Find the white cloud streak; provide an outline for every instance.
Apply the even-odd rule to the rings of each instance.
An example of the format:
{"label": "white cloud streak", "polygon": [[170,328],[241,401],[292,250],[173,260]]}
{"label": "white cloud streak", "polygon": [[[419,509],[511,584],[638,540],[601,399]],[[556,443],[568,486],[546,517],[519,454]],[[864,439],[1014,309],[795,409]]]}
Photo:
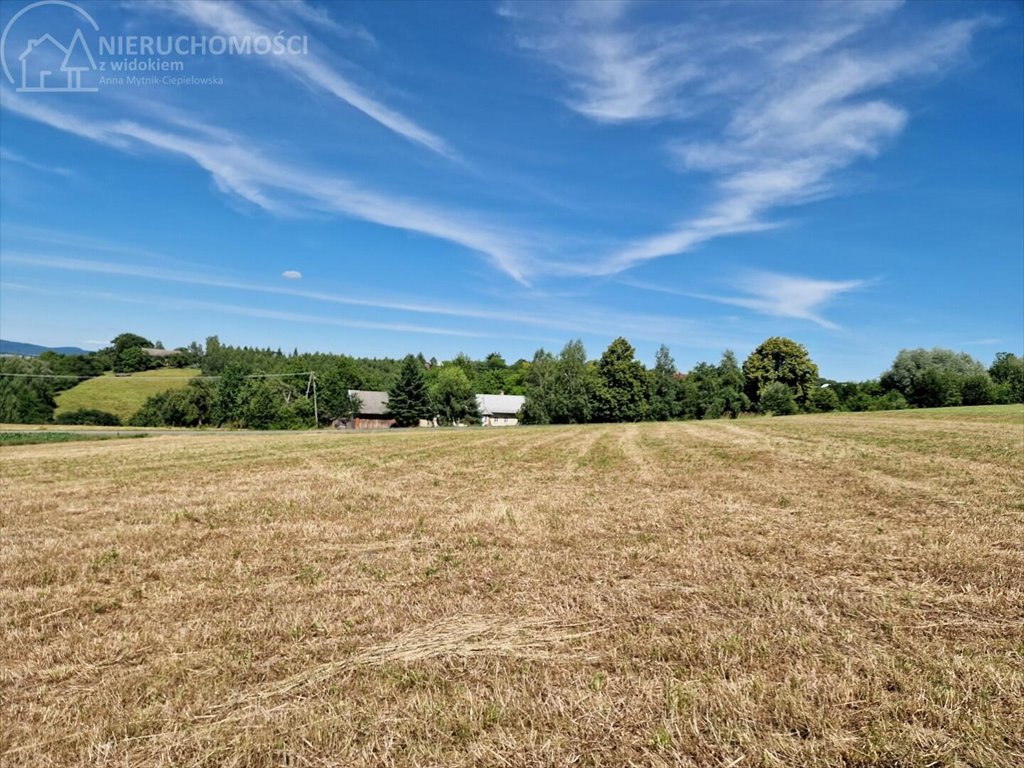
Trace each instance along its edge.
{"label": "white cloud streak", "polygon": [[302,0],[285,0],[270,4],[270,9],[282,11],[286,14],[291,14],[303,20],[314,24],[341,38],[357,40],[374,50],[379,49],[379,43],[373,34],[363,26],[355,23],[339,21],[330,15],[326,9],[310,5]]}
{"label": "white cloud streak", "polygon": [[58,175],[67,177],[73,175],[70,170],[63,168],[46,165],[33,161],[3,147],[0,147],[0,169],[3,163],[12,163],[45,173]]}
{"label": "white cloud streak", "polygon": [[764,6],[746,6],[743,14],[718,15],[716,7],[684,6],[688,18],[682,23],[647,25],[632,18],[631,7],[618,5],[610,11],[598,3],[507,8],[503,14],[524,30],[518,37],[523,47],[544,59],[567,77],[571,95],[565,99],[568,107],[600,123],[630,123],[658,118],[689,123],[714,137],[703,141],[679,138],[670,144],[670,152],[681,172],[709,176],[711,200],[698,215],[680,216],[679,223],[660,234],[638,238],[592,263],[567,265],[569,274],[611,275],[650,260],[687,251],[718,237],[769,229],[780,225],[767,217],[773,211],[837,193],[837,174],[860,159],[874,157],[906,126],[907,112],[877,95],[878,90],[913,77],[942,74],[963,56],[977,30],[990,21],[984,18],[948,22],[906,35],[877,34],[881,25],[892,23],[898,2],[800,4],[798,14],[785,12],[797,6],[772,8],[772,33],[761,32],[756,15]]}
{"label": "white cloud streak", "polygon": [[741,307],[772,316],[808,320],[828,329],[836,330],[840,327],[823,317],[820,312],[830,301],[843,294],[862,288],[868,284],[865,280],[831,281],[766,272],[750,272],[734,282],[733,287],[743,295],[727,296],[700,294],[691,294],[699,298]]}
{"label": "white cloud streak", "polygon": [[675,34],[638,34],[620,25],[625,9],[624,3],[594,2],[574,4],[553,4],[541,7],[549,14],[550,28],[543,33],[518,37],[519,44],[550,61],[568,78],[572,95],[567,98],[567,104],[574,110],[598,122],[615,123],[664,117],[678,112],[684,108],[678,96],[680,88],[700,75],[700,68],[684,61],[685,45]]}
{"label": "white cloud streak", "polygon": [[[420,126],[416,122],[379,101],[340,73],[313,51],[303,55],[289,55],[262,57],[264,61],[283,70],[301,82],[322,90],[345,102],[396,134],[451,159],[457,159],[457,154],[442,137]],[[215,34],[230,35],[274,36],[278,30],[264,25],[251,11],[256,7],[223,0],[214,3],[207,0],[175,0],[171,2],[154,4],[147,3],[144,7],[151,9],[156,8],[173,13],[207,29]],[[313,17],[320,25],[329,24],[337,33],[339,26],[320,12],[301,3],[285,7],[295,12],[297,17],[309,20]]]}
{"label": "white cloud streak", "polygon": [[323,325],[368,330],[475,338],[484,338],[494,335],[487,333],[405,323],[392,323],[369,321],[292,312],[220,302],[210,302],[187,299],[177,299],[154,295],[133,295],[100,291],[68,290],[58,291],[10,282],[2,282],[0,288],[49,295],[72,296],[175,310],[198,311],[210,311],[239,316],[318,325]]}
{"label": "white cloud streak", "polygon": [[740,295],[719,295],[688,291],[628,278],[618,278],[617,282],[636,289],[689,298],[693,298],[742,307],[758,313],[770,316],[808,320],[828,329],[839,330],[839,326],[823,317],[821,313],[827,304],[843,294],[867,287],[872,281],[859,279],[840,281],[823,280],[807,277],[752,270],[731,281],[730,285]]}
{"label": "white cloud streak", "polygon": [[[612,338],[622,334],[657,342],[700,339],[709,345],[740,346],[735,339],[722,336],[717,325],[680,317],[618,312],[573,304],[562,304],[544,311],[530,311],[521,300],[511,309],[486,309],[448,304],[440,305],[398,299],[355,297],[334,293],[247,282],[229,277],[143,265],[85,259],[8,250],[3,253],[4,264],[53,270],[112,276],[203,287],[291,297],[337,305],[371,308],[448,317],[466,318],[504,327],[519,325],[558,330],[572,335],[587,334]],[[537,340],[547,343],[551,341],[502,331],[500,336]],[[60,241],[76,241],[73,237],[59,236]]]}
{"label": "white cloud streak", "polygon": [[417,201],[369,191],[346,179],[325,175],[270,159],[250,147],[251,142],[221,130],[202,130],[196,135],[163,128],[155,128],[132,121],[101,122],[67,114],[37,101],[30,101],[4,88],[3,95],[4,106],[18,114],[61,130],[125,151],[144,146],[188,158],[210,173],[219,188],[270,212],[283,214],[291,212],[293,202],[299,202],[303,208],[337,213],[389,227],[416,232],[452,242],[488,257],[494,266],[521,283],[526,283],[525,256],[517,234],[480,220],[478,215],[468,212],[451,213],[434,209]]}

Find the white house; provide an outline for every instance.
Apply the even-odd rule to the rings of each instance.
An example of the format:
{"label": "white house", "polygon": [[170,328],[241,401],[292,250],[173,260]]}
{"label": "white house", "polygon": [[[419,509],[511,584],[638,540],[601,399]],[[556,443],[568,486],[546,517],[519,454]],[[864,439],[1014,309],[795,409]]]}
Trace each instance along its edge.
{"label": "white house", "polygon": [[482,420],[482,426],[509,426],[518,424],[518,416],[525,403],[525,397],[520,395],[490,394],[477,394],[476,398]]}

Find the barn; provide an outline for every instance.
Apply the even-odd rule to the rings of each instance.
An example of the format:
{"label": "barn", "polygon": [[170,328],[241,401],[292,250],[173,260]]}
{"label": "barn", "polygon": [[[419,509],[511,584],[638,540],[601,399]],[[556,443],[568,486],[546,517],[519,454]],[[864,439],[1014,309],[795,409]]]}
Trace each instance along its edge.
{"label": "barn", "polygon": [[361,403],[360,408],[353,418],[347,421],[345,427],[355,429],[380,429],[389,428],[396,422],[389,414],[387,409],[388,393],[383,391],[348,390],[349,397],[357,397]]}
{"label": "barn", "polygon": [[483,426],[510,426],[518,424],[518,416],[525,403],[525,397],[520,395],[492,394],[477,394],[476,398]]}

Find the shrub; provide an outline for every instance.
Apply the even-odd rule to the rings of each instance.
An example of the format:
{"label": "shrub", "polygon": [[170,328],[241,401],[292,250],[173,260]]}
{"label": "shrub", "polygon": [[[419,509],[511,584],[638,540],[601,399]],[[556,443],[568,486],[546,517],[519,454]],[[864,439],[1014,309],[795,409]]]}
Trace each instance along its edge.
{"label": "shrub", "polygon": [[55,424],[68,425],[111,426],[121,426],[121,420],[117,415],[97,409],[80,408],[76,410],[63,413],[56,416],[54,420]]}
{"label": "shrub", "polygon": [[798,409],[793,392],[789,387],[779,381],[768,383],[760,392],[759,401],[761,410],[774,416],[790,415],[796,413]]}
{"label": "shrub", "polygon": [[961,396],[963,405],[985,405],[995,402],[997,394],[988,374],[975,374],[964,379],[961,384]]}
{"label": "shrub", "polygon": [[811,412],[831,412],[839,409],[840,405],[839,397],[834,389],[831,386],[815,387],[810,392],[808,400],[808,410]]}

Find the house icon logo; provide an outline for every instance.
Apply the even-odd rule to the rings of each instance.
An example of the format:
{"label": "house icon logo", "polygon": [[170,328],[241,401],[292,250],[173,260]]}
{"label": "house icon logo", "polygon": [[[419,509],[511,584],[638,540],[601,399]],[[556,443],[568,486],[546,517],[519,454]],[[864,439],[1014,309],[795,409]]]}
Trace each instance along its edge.
{"label": "house icon logo", "polygon": [[[83,83],[83,73],[93,72],[98,69],[91,49],[82,30],[82,21],[86,22],[97,33],[99,26],[88,13],[78,6],[66,0],[41,0],[25,7],[12,17],[5,27],[0,38],[0,60],[4,74],[19,92],[39,93],[46,92],[96,92],[99,88]],[[67,41],[63,42],[48,31],[36,37],[28,36],[26,41],[16,43],[9,39],[16,24],[22,17],[34,10],[47,6],[56,6],[69,9],[74,12],[75,30]],[[8,44],[16,50],[16,78],[8,62]]]}

